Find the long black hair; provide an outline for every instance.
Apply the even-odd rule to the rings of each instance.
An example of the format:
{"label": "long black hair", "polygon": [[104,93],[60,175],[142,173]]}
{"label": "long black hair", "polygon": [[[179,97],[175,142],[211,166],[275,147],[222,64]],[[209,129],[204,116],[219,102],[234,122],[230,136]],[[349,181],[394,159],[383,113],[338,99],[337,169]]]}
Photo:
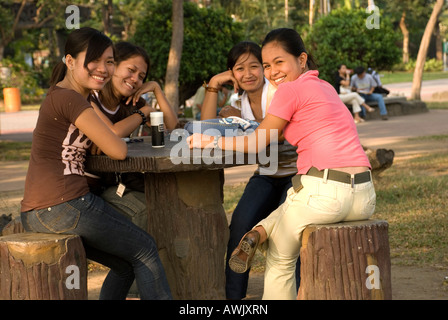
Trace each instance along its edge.
{"label": "long black hair", "polygon": [[307,53],[304,43],[298,32],[293,29],[287,28],[280,28],[272,30],[268,33],[262,43],[262,47],[272,42],[278,42],[286,52],[296,57],[299,57],[301,53],[306,53],[308,57],[307,61],[307,65],[309,69],[313,70],[317,70],[318,66],[311,54]]}
{"label": "long black hair", "polygon": [[234,46],[232,47],[227,56],[227,68],[231,70],[234,66],[241,55],[246,54],[251,54],[255,56],[260,63],[261,65],[262,63],[261,47],[257,44],[253,42],[249,41],[241,41]]}
{"label": "long black hair", "polygon": [[[65,46],[64,57],[70,55],[74,58],[76,58],[80,52],[86,50],[86,55],[84,63],[85,69],[89,63],[101,57],[101,56],[108,47],[114,48],[111,39],[99,31],[89,27],[83,27],[70,33],[67,39]],[[63,80],[66,74],[67,68],[65,62],[61,61],[53,68],[50,84],[52,86]]]}
{"label": "long black hair", "polygon": [[133,44],[129,42],[122,41],[115,44],[115,62],[117,66],[123,61],[133,57],[138,56],[142,57],[146,64],[147,64],[147,68],[145,77],[143,80],[144,83],[149,73],[150,64],[150,60],[148,55],[146,51],[141,47]]}

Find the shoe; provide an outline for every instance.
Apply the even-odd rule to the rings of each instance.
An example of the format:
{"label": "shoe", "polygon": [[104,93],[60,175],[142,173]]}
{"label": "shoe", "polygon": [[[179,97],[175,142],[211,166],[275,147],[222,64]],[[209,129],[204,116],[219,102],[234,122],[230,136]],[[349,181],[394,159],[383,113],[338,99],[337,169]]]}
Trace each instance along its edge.
{"label": "shoe", "polygon": [[368,111],[370,113],[375,112],[375,109],[371,107],[367,108],[366,106],[367,113]]}
{"label": "shoe", "polygon": [[360,119],[354,119],[354,121],[356,124],[361,123],[366,121],[362,118],[358,118]]}
{"label": "shoe", "polygon": [[388,117],[385,115],[383,115],[382,118],[382,120],[388,120]]}
{"label": "shoe", "polygon": [[231,270],[237,273],[243,273],[247,271],[250,267],[254,256],[259,244],[260,238],[259,232],[255,230],[251,230],[245,234],[237,247],[233,252],[229,260],[229,266]]}

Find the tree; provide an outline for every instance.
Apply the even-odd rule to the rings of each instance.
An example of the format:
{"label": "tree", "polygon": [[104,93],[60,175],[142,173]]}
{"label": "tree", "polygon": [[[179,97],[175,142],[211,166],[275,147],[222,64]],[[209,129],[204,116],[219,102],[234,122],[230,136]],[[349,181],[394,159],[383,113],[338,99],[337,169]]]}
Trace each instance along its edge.
{"label": "tree", "polygon": [[18,1],[8,0],[3,0],[0,9],[0,60],[3,59],[4,51],[7,45],[11,43],[15,38],[16,33],[21,30],[37,29],[41,28],[54,19],[57,15],[61,13],[63,8],[63,4],[56,0],[46,1],[39,1],[36,3],[25,0]]}
{"label": "tree", "polygon": [[400,24],[399,25],[403,35],[403,49],[402,62],[405,64],[409,62],[409,31],[406,25],[405,19],[406,17],[406,11],[403,11],[402,16],[400,20]]}
{"label": "tree", "polygon": [[[179,100],[181,104],[195,93],[197,89],[204,81],[208,81],[212,75],[222,72],[226,69],[227,54],[231,47],[243,39],[241,24],[233,22],[231,18],[221,9],[217,10],[210,8],[199,8],[195,3],[183,2],[184,16],[184,37],[179,75]],[[151,58],[151,65],[148,79],[158,81],[164,88],[166,84],[166,70],[170,47],[173,26],[171,12],[172,0],[149,1],[147,9],[138,20],[134,37],[131,41],[145,48]]]}
{"label": "tree", "polygon": [[166,77],[165,92],[167,99],[177,112],[179,104],[179,95],[178,84],[179,74],[182,52],[184,27],[183,14],[183,0],[173,0],[172,15],[172,33],[171,44],[168,59]]}
{"label": "tree", "polygon": [[436,22],[442,10],[445,0],[437,0],[433,8],[433,10],[425,29],[420,45],[416,61],[416,65],[415,67],[412,86],[411,91],[411,99],[420,100],[421,98],[420,94],[421,92],[422,79],[425,61],[426,61],[427,53],[430,41],[434,28]]}

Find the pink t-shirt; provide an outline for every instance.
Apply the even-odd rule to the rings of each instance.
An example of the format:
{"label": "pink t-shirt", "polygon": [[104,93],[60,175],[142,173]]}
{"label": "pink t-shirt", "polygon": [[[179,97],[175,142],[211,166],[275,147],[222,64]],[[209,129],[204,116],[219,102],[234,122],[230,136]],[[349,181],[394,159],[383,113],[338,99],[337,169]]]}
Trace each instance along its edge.
{"label": "pink t-shirt", "polygon": [[319,169],[360,166],[371,167],[368,158],[361,145],[353,118],[346,106],[342,102],[332,85],[325,81],[318,78],[318,71],[310,70],[294,81],[281,84],[276,93],[269,108],[268,113],[289,121],[284,130],[284,135],[288,142],[296,146],[298,155],[297,166],[299,174],[305,174],[313,166]]}

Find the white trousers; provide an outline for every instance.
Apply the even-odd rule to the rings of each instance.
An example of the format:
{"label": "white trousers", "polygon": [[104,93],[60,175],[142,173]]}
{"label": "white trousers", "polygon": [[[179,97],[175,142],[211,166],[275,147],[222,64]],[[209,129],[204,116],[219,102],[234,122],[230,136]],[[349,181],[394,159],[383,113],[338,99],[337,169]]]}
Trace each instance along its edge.
{"label": "white trousers", "polygon": [[361,112],[361,106],[365,101],[365,99],[356,92],[349,92],[351,93],[339,94],[340,99],[345,103],[352,105],[352,109],[353,113],[357,113]]}
{"label": "white trousers", "polygon": [[276,299],[289,300],[296,299],[297,295],[295,276],[295,267],[301,245],[302,233],[306,226],[310,224],[326,224],[339,222],[369,219],[375,210],[376,196],[372,181],[353,185],[335,181],[304,175],[301,178],[303,189],[296,193],[293,188],[289,188],[287,198],[283,204],[257,225],[263,226],[267,233],[268,239],[260,248],[266,251],[266,264],[263,299],[272,300]]}

